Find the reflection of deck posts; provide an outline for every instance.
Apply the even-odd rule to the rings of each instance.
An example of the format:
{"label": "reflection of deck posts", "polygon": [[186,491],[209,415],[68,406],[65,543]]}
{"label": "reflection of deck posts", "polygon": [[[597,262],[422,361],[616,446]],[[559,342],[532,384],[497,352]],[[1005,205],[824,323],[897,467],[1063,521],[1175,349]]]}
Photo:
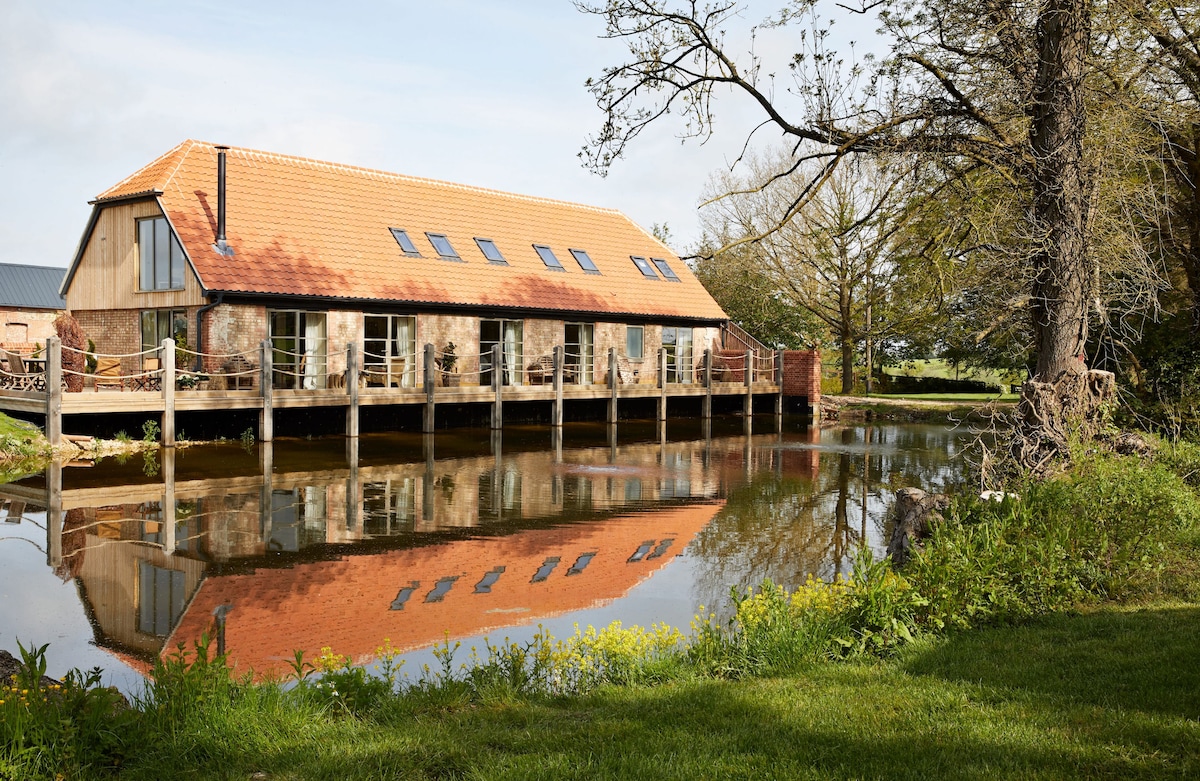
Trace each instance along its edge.
{"label": "reflection of deck posts", "polygon": [[263,340],[260,346],[260,387],[262,398],[262,406],[259,423],[259,440],[263,442],[273,442],[273,355],[270,340]]}
{"label": "reflection of deck posts", "polygon": [[359,405],[358,360],[357,345],[352,342],[347,345],[347,366],[345,374],[346,389],[349,400],[346,418],[346,436],[356,439],[359,435],[360,412]]}
{"label": "reflection of deck posts", "polygon": [[47,543],[48,565],[53,568],[59,567],[63,562],[62,547],[63,521],[62,499],[63,477],[63,463],[57,459],[52,459],[47,471]]}
{"label": "reflection of deck posts", "polygon": [[784,402],[784,395],[783,382],[784,378],[783,369],[783,349],[780,348],[775,351],[774,372],[774,378],[777,385],[777,392],[775,400],[775,406],[776,428],[777,433],[781,433],[783,428]]}
{"label": "reflection of deck posts", "polygon": [[263,472],[263,480],[260,497],[262,515],[261,519],[262,539],[265,548],[270,539],[272,528],[273,460],[273,443],[265,440],[260,446],[260,459]]}
{"label": "reflection of deck posts", "polygon": [[709,348],[704,351],[703,364],[703,382],[705,389],[705,395],[702,401],[702,418],[707,421],[711,420],[712,414],[712,350]]}
{"label": "reflection of deck posts", "polygon": [[161,533],[162,547],[165,554],[170,555],[174,553],[177,545],[176,536],[176,504],[175,459],[176,451],[174,447],[167,447],[162,450],[161,457],[161,469],[164,481],[163,496],[160,518],[162,523]]}
{"label": "reflection of deck posts", "polygon": [[51,446],[58,446],[62,439],[62,346],[59,337],[48,337],[47,342],[46,391],[46,406],[45,429],[46,436]]}
{"label": "reflection of deck posts", "polygon": [[553,463],[557,464],[561,464],[563,460],[563,430],[561,426],[556,426],[551,428],[551,446],[553,453]]}
{"label": "reflection of deck posts", "polygon": [[608,355],[608,377],[610,393],[607,421],[610,425],[615,425],[618,421],[618,388],[617,359],[616,352],[614,347],[610,347]]}
{"label": "reflection of deck posts", "polygon": [[[435,516],[434,488],[435,478],[435,438],[433,434],[427,432],[423,437],[423,450],[425,461],[425,469],[422,486],[422,514],[421,519],[425,529],[432,529]],[[418,525],[418,529],[423,528]]]}
{"label": "reflection of deck posts", "polygon": [[424,434],[432,434],[435,430],[435,402],[434,398],[435,388],[435,353],[433,344],[427,343],[424,347],[424,388],[426,396],[422,430]]}
{"label": "reflection of deck posts", "polygon": [[661,423],[665,423],[667,416],[667,353],[665,348],[660,346],[658,356],[658,382],[660,390],[659,400],[658,398],[657,420]]}
{"label": "reflection of deck posts", "polygon": [[502,353],[500,344],[493,344],[492,349],[492,383],[495,396],[492,409],[491,426],[493,430],[501,429],[503,424],[503,402],[502,398],[503,388],[503,376]]}
{"label": "reflection of deck posts", "polygon": [[754,354],[753,350],[747,350],[744,355],[744,366],[743,371],[745,388],[744,405],[744,428],[746,434],[750,434],[752,430],[753,400]]}
{"label": "reflection of deck posts", "polygon": [[176,360],[175,343],[173,339],[169,338],[163,340],[161,347],[161,361],[162,367],[161,387],[163,403],[163,411],[161,421],[161,444],[167,448],[174,448],[176,440],[175,435]]}
{"label": "reflection of deck posts", "polygon": [[552,407],[551,426],[558,428],[563,425],[564,413],[563,409],[564,363],[564,348],[561,344],[553,348],[553,376],[554,398]]}
{"label": "reflection of deck posts", "polygon": [[360,521],[362,504],[361,499],[361,483],[359,479],[359,437],[352,437],[347,440],[347,451],[346,455],[349,471],[346,488],[346,530],[352,534],[361,528]]}

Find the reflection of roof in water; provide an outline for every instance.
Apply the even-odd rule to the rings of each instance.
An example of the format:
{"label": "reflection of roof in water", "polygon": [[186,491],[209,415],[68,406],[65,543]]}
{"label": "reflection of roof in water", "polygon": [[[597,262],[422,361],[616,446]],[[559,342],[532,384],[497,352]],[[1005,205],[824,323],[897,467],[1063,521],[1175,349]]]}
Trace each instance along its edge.
{"label": "reflection of roof in water", "polygon": [[525,531],[502,537],[458,540],[432,546],[298,564],[288,569],[261,569],[252,573],[214,576],[204,580],[165,646],[191,645],[213,626],[213,610],[223,604],[233,605],[226,624],[226,645],[232,666],[241,671],[252,669],[260,675],[285,673],[294,651],[301,648],[310,659],[326,645],[360,663],[369,660],[386,638],[398,649],[415,649],[450,638],[464,637],[616,600],[680,553],[724,504],[707,502],[664,510],[618,516],[607,520]]}

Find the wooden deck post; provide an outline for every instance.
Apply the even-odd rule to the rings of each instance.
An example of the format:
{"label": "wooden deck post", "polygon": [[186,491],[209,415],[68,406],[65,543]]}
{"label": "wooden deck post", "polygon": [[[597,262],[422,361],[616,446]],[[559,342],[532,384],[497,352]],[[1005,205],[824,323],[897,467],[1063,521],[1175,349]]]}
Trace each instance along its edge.
{"label": "wooden deck post", "polygon": [[667,352],[665,347],[660,347],[658,354],[658,383],[660,390],[660,394],[657,407],[657,420],[660,422],[665,422],[667,418]]}
{"label": "wooden deck post", "polygon": [[50,445],[56,448],[62,441],[62,349],[61,340],[57,337],[48,337],[46,344],[47,352],[46,379],[46,404],[45,433]]}
{"label": "wooden deck post", "polygon": [[165,338],[161,346],[161,388],[163,403],[163,411],[161,421],[161,443],[163,447],[174,448],[176,441],[175,433],[176,393],[176,362],[175,343],[173,339]]}
{"label": "wooden deck post", "polygon": [[359,436],[360,421],[358,375],[359,377],[357,346],[354,342],[349,342],[347,346],[347,366],[345,376],[346,389],[349,400],[346,416],[346,436],[354,438]]}
{"label": "wooden deck post", "polygon": [[259,440],[263,442],[273,442],[273,354],[270,340],[263,340],[260,346],[260,370],[261,374],[260,385],[262,400],[262,408],[260,412],[259,429]]}
{"label": "wooden deck post", "polygon": [[564,348],[561,344],[553,348],[553,376],[554,398],[552,405],[551,426],[559,429],[563,424],[564,416],[563,404],[564,366]]}
{"label": "wooden deck post", "polygon": [[615,425],[618,421],[618,384],[619,380],[617,372],[617,359],[615,347],[610,347],[608,357],[608,379],[610,391],[610,396],[608,408],[608,418],[607,422],[611,425]]}
{"label": "wooden deck post", "polygon": [[702,403],[702,418],[705,420],[710,420],[712,416],[712,352],[711,348],[707,348],[704,352],[703,363],[703,383],[706,391]]}
{"label": "wooden deck post", "polygon": [[424,389],[426,395],[422,431],[426,434],[432,434],[435,430],[435,391],[436,379],[435,350],[432,343],[425,343],[424,348],[424,365],[423,369]]}
{"label": "wooden deck post", "polygon": [[502,398],[503,386],[502,346],[497,343],[492,346],[492,383],[495,395],[492,409],[491,422],[491,429],[496,430],[501,429],[503,424],[503,402]]}
{"label": "wooden deck post", "polygon": [[784,351],[782,347],[778,347],[775,352],[774,371],[777,390],[775,405],[776,429],[778,433],[782,433],[784,409],[784,366],[783,361]]}
{"label": "wooden deck post", "polygon": [[745,388],[744,405],[744,428],[746,434],[750,434],[752,430],[753,402],[754,358],[754,351],[747,349],[744,355],[744,367],[743,371]]}

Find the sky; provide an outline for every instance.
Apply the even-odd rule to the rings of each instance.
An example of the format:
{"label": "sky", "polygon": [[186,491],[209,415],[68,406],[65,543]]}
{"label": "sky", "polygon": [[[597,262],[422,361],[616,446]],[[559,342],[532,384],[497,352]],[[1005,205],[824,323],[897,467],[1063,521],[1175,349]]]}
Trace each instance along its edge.
{"label": "sky", "polygon": [[[0,0],[0,221],[0,263],[68,266],[91,211],[88,200],[188,138],[619,209],[646,228],[668,224],[677,253],[699,239],[698,203],[709,176],[735,158],[757,114],[748,102],[730,98],[718,105],[718,135],[706,144],[680,142],[680,124],[666,121],[642,135],[605,179],[583,169],[577,154],[603,119],[583,82],[625,58],[621,42],[603,39],[603,20],[578,12],[569,0],[462,0],[366,2],[162,0]],[[747,12],[746,28],[766,12]],[[756,45],[787,47],[785,38]]]}

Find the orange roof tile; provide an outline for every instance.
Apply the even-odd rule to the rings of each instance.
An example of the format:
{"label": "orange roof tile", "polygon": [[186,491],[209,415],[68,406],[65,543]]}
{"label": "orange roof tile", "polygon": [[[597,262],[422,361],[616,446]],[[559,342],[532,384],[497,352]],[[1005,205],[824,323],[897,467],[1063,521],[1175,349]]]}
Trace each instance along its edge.
{"label": "orange roof tile", "polygon": [[[233,293],[294,295],[455,306],[477,306],[718,320],[726,315],[685,265],[660,242],[618,211],[234,147],[227,155],[227,238],[236,255],[226,258],[214,250],[217,206],[215,145],[189,140],[100,195],[97,202],[160,190],[160,200],[206,289]],[[629,256],[665,257],[681,282],[645,280]],[[440,259],[424,233],[444,234],[465,263]],[[492,239],[510,265],[489,264],[473,239]],[[405,229],[423,257],[406,257],[388,229]],[[534,244],[550,245],[566,271],[548,270],[533,248]],[[602,273],[586,275],[568,251],[584,249]]]}

